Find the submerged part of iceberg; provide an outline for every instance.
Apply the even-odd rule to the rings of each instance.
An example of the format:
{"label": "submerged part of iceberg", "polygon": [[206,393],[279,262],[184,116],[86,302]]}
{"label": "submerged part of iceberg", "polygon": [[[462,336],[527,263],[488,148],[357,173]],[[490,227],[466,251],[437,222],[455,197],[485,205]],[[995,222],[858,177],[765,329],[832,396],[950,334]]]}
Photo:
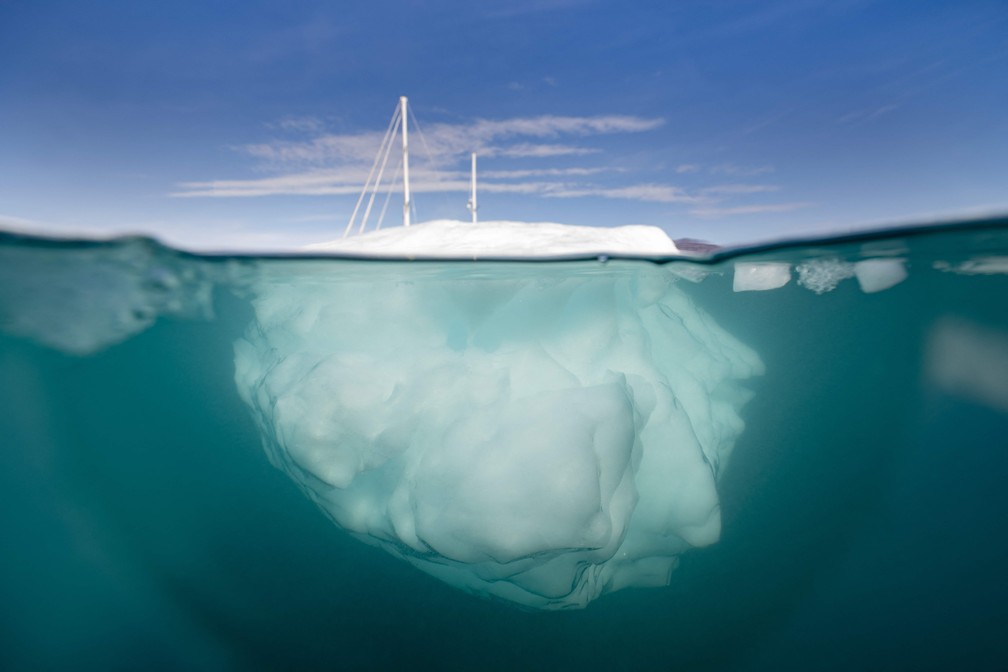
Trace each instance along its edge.
{"label": "submerged part of iceberg", "polygon": [[744,425],[737,412],[749,396],[737,382],[762,372],[761,360],[696,307],[664,268],[641,264],[580,262],[559,267],[529,263],[461,264],[311,263],[265,262],[253,288],[255,321],[235,347],[237,387],[259,424],[271,462],[289,475],[339,526],[461,589],[537,608],[580,608],[601,594],[624,587],[665,585],[682,551],[717,541],[721,523],[716,482]]}
{"label": "submerged part of iceberg", "polygon": [[198,261],[179,263],[178,256],[145,239],[137,238],[107,243],[63,246],[57,243],[19,246],[0,244],[0,332],[28,338],[49,347],[74,355],[88,355],[125,340],[147,329],[162,315],[204,319],[212,316],[212,282]]}

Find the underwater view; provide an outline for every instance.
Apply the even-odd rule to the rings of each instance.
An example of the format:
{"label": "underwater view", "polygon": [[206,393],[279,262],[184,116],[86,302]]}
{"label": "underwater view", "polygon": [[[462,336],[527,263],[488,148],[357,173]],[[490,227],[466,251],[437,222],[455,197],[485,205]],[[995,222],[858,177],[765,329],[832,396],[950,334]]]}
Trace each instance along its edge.
{"label": "underwater view", "polygon": [[1008,487],[1008,221],[1001,219],[882,231],[664,257],[578,255],[547,259],[388,259],[327,255],[192,254],[147,239],[61,240],[0,232],[0,593],[0,666],[4,669],[375,669],[524,670],[1003,669],[1008,663]]}

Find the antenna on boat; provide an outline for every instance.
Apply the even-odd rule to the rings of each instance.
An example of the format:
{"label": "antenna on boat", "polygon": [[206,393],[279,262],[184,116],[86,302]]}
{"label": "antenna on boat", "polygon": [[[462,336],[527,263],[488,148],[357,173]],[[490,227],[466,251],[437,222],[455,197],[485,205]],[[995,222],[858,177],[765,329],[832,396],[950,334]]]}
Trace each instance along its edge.
{"label": "antenna on boat", "polygon": [[400,96],[401,114],[401,129],[402,139],[404,200],[403,203],[403,226],[407,227],[410,226],[410,199],[409,170],[407,109],[407,96]]}
{"label": "antenna on boat", "polygon": [[470,210],[472,217],[472,223],[477,224],[477,212],[478,208],[477,203],[476,174],[476,152],[471,152],[471,195],[466,207]]}

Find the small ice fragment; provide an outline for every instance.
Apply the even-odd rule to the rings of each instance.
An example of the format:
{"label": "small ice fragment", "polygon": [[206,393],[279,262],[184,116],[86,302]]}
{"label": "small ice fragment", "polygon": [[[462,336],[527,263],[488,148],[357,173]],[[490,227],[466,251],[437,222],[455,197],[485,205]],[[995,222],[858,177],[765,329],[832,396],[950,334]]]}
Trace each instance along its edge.
{"label": "small ice fragment", "polygon": [[818,294],[822,294],[833,290],[842,280],[855,276],[853,264],[834,258],[817,258],[803,262],[796,267],[799,276],[798,283]]}
{"label": "small ice fragment", "polygon": [[705,280],[708,276],[712,274],[711,267],[701,264],[697,264],[689,262],[678,262],[668,266],[669,273],[678,278],[697,284]]}
{"label": "small ice fragment", "polygon": [[786,285],[791,279],[790,264],[781,262],[736,262],[734,269],[733,291],[737,292],[746,291],[762,291],[780,288]]}
{"label": "small ice fragment", "polygon": [[944,392],[974,401],[1004,412],[1008,412],[1008,334],[956,318],[946,317],[937,321],[931,329],[925,370],[929,381]]}
{"label": "small ice fragment", "polygon": [[906,279],[907,273],[904,260],[900,259],[868,259],[854,263],[854,272],[861,289],[866,293],[875,293],[892,287]]}
{"label": "small ice fragment", "polygon": [[937,270],[967,275],[987,275],[1008,274],[1008,256],[988,256],[979,257],[954,265],[944,261],[934,261],[933,267]]}

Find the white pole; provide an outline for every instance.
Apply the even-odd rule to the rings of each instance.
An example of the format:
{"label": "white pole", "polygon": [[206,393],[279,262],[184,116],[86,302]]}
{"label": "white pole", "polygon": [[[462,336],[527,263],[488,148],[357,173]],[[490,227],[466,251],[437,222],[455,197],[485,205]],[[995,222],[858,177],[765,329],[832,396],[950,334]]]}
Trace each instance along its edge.
{"label": "white pole", "polygon": [[477,223],[477,200],[476,177],[476,152],[471,152],[471,195],[468,206],[471,212],[473,225]]}
{"label": "white pole", "polygon": [[410,199],[408,149],[407,122],[407,96],[400,96],[402,123],[402,139],[404,194],[403,215],[403,225],[407,227],[410,226]]}

